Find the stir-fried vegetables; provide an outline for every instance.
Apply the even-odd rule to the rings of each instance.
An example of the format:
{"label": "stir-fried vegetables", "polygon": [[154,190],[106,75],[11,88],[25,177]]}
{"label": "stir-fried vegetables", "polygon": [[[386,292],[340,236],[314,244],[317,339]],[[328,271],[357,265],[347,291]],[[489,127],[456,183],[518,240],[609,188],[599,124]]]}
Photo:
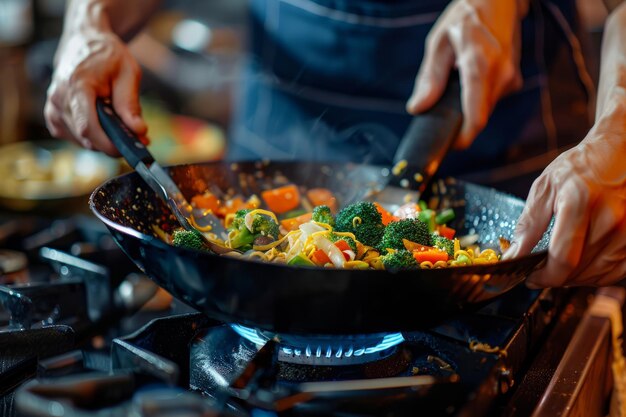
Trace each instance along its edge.
{"label": "stir-fried vegetables", "polygon": [[[456,231],[447,224],[455,218],[455,212],[450,208],[439,211],[430,208],[423,202],[405,204],[392,213],[378,203],[360,202],[344,207],[335,216],[336,200],[329,190],[319,188],[300,193],[296,185],[287,185],[262,192],[262,201],[254,196],[246,200],[239,196],[228,199],[220,198],[209,192],[193,197],[192,203],[195,207],[211,210],[224,220],[228,235],[221,237],[210,237],[218,244],[233,251],[225,255],[251,258],[294,266],[360,269],[383,269],[394,271],[416,268],[438,268],[491,263],[499,261],[499,255],[492,249],[480,250],[471,242],[462,247],[460,239],[455,238]],[[176,231],[166,238],[174,245],[194,250],[207,250],[199,232]],[[263,203],[269,210],[260,208]],[[240,208],[233,212],[235,206]]]}

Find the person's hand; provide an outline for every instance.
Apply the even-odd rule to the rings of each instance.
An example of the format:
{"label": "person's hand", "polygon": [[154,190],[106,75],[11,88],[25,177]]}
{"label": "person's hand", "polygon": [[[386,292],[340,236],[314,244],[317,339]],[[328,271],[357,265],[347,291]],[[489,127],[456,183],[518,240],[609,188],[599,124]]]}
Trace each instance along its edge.
{"label": "person's hand", "polygon": [[621,103],[616,102],[606,107],[602,117],[578,146],[562,154],[550,164],[532,186],[526,205],[517,225],[514,242],[505,254],[506,259],[528,254],[541,237],[553,215],[555,222],[550,241],[547,265],[527,278],[527,285],[532,288],[572,285],[610,285],[626,277],[626,95]]}
{"label": "person's hand", "polygon": [[445,89],[451,69],[455,66],[459,70],[462,89],[461,101],[464,120],[460,134],[455,144],[455,148],[462,149],[469,147],[480,131],[486,126],[488,118],[497,102],[502,96],[521,87],[522,79],[519,67],[520,51],[520,23],[527,10],[527,0],[454,0],[439,18],[427,37],[425,53],[415,84],[414,90],[407,103],[407,111],[413,115],[426,111],[439,100]]}
{"label": "person's hand", "polygon": [[111,32],[94,30],[85,30],[70,36],[63,40],[56,56],[57,64],[49,90],[44,111],[47,127],[53,136],[72,140],[89,149],[96,149],[116,157],[117,151],[100,126],[96,112],[95,103],[97,97],[111,97],[114,108],[126,125],[140,137],[145,138],[147,127],[141,116],[138,93],[141,74],[139,66],[121,39]]}

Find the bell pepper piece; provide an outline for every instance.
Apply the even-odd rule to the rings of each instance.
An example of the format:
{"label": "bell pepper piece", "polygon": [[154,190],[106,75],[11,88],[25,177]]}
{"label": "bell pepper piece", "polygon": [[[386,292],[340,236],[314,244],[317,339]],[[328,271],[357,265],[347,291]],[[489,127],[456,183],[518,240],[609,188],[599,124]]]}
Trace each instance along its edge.
{"label": "bell pepper piece", "polygon": [[440,225],[437,229],[439,232],[440,236],[442,236],[448,239],[452,240],[454,237],[456,233],[455,229],[446,226]]}
{"label": "bell pepper piece", "polygon": [[279,214],[288,212],[288,211],[296,209],[300,204],[300,194],[297,186],[291,184],[262,192],[261,196],[270,211]]}
{"label": "bell pepper piece", "polygon": [[287,263],[288,265],[299,266],[315,266],[315,264],[304,255],[302,254],[298,254],[290,259]]}
{"label": "bell pepper piece", "polygon": [[332,192],[325,188],[312,188],[307,191],[306,195],[308,200],[314,207],[317,206],[325,205],[329,207],[332,213],[335,213],[337,210],[337,204],[336,199]]}
{"label": "bell pepper piece", "polygon": [[378,203],[374,201],[374,205],[376,206],[377,211],[381,214],[382,220],[383,225],[387,225],[391,222],[400,220],[400,218],[396,216],[393,215],[385,209]]}

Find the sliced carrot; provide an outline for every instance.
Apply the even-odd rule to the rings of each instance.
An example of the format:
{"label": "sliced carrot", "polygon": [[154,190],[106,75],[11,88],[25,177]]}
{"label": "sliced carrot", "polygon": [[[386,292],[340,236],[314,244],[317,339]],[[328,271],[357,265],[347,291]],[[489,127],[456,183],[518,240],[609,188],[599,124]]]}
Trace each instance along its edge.
{"label": "sliced carrot", "polygon": [[287,185],[275,189],[263,191],[261,195],[269,210],[277,214],[285,213],[298,207],[300,203],[300,195],[298,189],[295,185]]}
{"label": "sliced carrot", "polygon": [[311,221],[312,213],[305,213],[305,214],[295,217],[287,219],[281,220],[280,224],[285,230],[290,231],[298,229],[300,225]]}
{"label": "sliced carrot", "polygon": [[316,265],[321,266],[331,262],[330,258],[327,255],[322,249],[318,249],[311,255],[311,259]]}
{"label": "sliced carrot", "polygon": [[205,192],[204,194],[195,195],[192,199],[192,203],[195,207],[203,209],[210,210],[214,213],[217,214],[220,208],[221,204],[219,200],[216,196],[209,192]]}
{"label": "sliced carrot", "polygon": [[318,206],[325,205],[329,207],[333,213],[337,211],[337,204],[336,199],[333,193],[329,190],[325,188],[312,188],[307,191],[306,195],[308,199],[313,206]]}
{"label": "sliced carrot", "polygon": [[403,239],[403,244],[406,249],[411,252],[418,251],[426,251],[436,249],[435,247],[419,244],[415,242],[410,241],[406,239]]}
{"label": "sliced carrot", "polygon": [[444,251],[434,248],[435,249],[423,250],[417,250],[413,252],[413,256],[415,260],[419,263],[423,262],[428,261],[434,264],[439,261],[444,261],[444,262],[448,260],[448,254]]}
{"label": "sliced carrot", "polygon": [[439,232],[440,236],[442,236],[448,239],[453,239],[456,233],[455,229],[442,225],[441,225],[436,228]]}
{"label": "sliced carrot", "polygon": [[382,222],[385,226],[391,222],[400,220],[400,218],[393,215],[385,209],[378,203],[374,201],[374,205],[376,206],[378,212],[381,214],[382,218]]}

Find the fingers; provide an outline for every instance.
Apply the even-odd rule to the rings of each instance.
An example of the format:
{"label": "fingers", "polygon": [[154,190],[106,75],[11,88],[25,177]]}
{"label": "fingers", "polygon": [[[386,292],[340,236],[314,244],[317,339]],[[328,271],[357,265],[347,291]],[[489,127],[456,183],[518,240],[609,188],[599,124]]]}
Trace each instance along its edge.
{"label": "fingers", "polygon": [[454,62],[454,52],[445,33],[439,33],[435,32],[427,38],[425,54],[416,79],[413,92],[407,103],[407,111],[414,115],[418,114],[427,110],[435,104],[441,97],[446,87],[450,72]]}
{"label": "fingers", "polygon": [[455,144],[455,148],[460,150],[468,148],[473,142],[477,135],[484,129],[497,102],[503,95],[512,90],[521,82],[521,76],[517,67],[512,61],[512,51],[505,51],[500,43],[489,31],[484,25],[473,25],[468,27],[451,31],[452,44],[457,54],[457,64],[460,74],[462,90],[462,107],[464,119],[460,134]]}
{"label": "fingers", "polygon": [[517,223],[513,241],[510,247],[504,254],[503,259],[509,259],[529,254],[542,237],[549,224],[553,214],[555,191],[551,184],[549,175],[543,174],[533,183],[524,209]]}
{"label": "fingers", "polygon": [[[493,16],[489,12],[465,3],[456,3],[445,12],[428,36],[424,58],[416,79],[414,90],[407,104],[407,111],[413,115],[426,111],[438,101],[445,90],[451,69],[455,66],[459,69],[461,81],[461,102],[464,121],[454,148],[464,149],[470,146],[478,134],[484,129],[496,103],[502,96],[520,87],[522,80],[516,59],[519,55],[513,45],[515,32],[505,24],[498,24],[499,19],[515,19],[514,15],[508,7],[503,7],[500,14]],[[484,22],[485,15],[490,16],[492,27]]]}
{"label": "fingers", "polygon": [[571,282],[575,285],[606,285],[613,284],[619,280],[626,278],[626,229],[626,201],[613,194],[609,196],[602,195],[599,203],[591,216],[590,227],[582,260],[577,269]]}
{"label": "fingers", "polygon": [[80,145],[77,139],[72,134],[63,119],[62,111],[58,108],[48,99],[44,107],[44,116],[47,129],[53,137],[70,140]]}
{"label": "fingers", "polygon": [[590,194],[585,184],[574,179],[570,179],[563,184],[556,199],[555,210],[555,223],[551,237],[548,254],[548,261],[545,267],[534,273],[527,280],[528,286],[541,287],[550,287],[561,286],[570,278],[580,262],[583,249],[586,243],[590,218],[590,207],[591,203]]}
{"label": "fingers", "polygon": [[78,82],[72,87],[69,99],[65,120],[72,133],[85,148],[98,150],[112,156],[118,156],[119,154],[102,129],[97,114],[95,104],[97,95],[95,89]]}
{"label": "fingers", "polygon": [[463,115],[463,124],[458,138],[455,144],[455,149],[465,149],[470,146],[474,139],[478,134],[487,124],[488,117],[491,112],[490,94],[489,90],[488,79],[485,75],[488,68],[488,64],[484,55],[472,54],[464,54],[459,62],[459,66],[461,86],[461,100]]}
{"label": "fingers", "polygon": [[112,89],[112,99],[114,108],[124,123],[140,137],[145,137],[147,130],[147,126],[142,117],[139,98],[139,87],[141,76],[140,68],[134,63],[125,63],[121,69],[118,76],[114,81]]}
{"label": "fingers", "polygon": [[138,92],[141,75],[139,67],[121,40],[113,33],[96,31],[79,34],[68,39],[60,49],[58,62],[56,67],[45,108],[46,123],[52,135],[70,139],[87,148],[96,149],[112,156],[118,156],[119,154],[102,129],[96,111],[96,97],[112,97],[114,107],[126,125],[144,139],[147,130],[146,125],[140,115]]}

